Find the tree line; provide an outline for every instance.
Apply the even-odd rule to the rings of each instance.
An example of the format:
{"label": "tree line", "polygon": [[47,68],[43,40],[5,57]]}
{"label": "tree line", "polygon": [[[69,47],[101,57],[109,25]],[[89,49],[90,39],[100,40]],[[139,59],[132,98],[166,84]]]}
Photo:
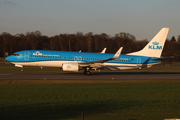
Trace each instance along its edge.
{"label": "tree line", "polygon": [[[122,54],[124,54],[137,51],[142,49],[149,41],[147,39],[143,40],[136,40],[135,36],[128,33],[126,33],[122,32],[112,37],[104,33],[100,34],[94,34],[91,32],[84,34],[82,32],[78,32],[75,34],[61,34],[50,37],[43,35],[42,35],[40,31],[37,31],[33,32],[28,32],[25,34],[20,33],[22,34],[11,35],[10,33],[4,32],[0,35],[0,57],[5,57],[5,52],[9,52],[9,56],[15,52],[23,50],[50,50],[69,51],[73,51],[92,52],[101,52],[106,46],[107,50],[106,53],[115,53],[120,47],[124,47],[123,48]],[[180,36],[179,34],[177,41],[174,36],[169,40],[166,41],[162,55],[163,56],[165,57],[170,56],[175,56],[174,61],[179,61],[180,51]]]}

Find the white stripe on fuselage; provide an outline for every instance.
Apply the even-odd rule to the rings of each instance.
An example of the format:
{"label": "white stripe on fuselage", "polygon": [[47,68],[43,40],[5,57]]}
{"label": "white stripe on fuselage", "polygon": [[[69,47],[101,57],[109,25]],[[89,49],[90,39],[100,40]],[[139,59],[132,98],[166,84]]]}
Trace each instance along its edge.
{"label": "white stripe on fuselage", "polygon": [[[24,66],[33,66],[48,67],[62,67],[62,64],[65,63],[69,63],[70,61],[39,61],[35,62],[13,62],[11,63],[16,64]],[[72,61],[70,62],[73,63],[77,63],[77,61]]]}
{"label": "white stripe on fuselage", "polygon": [[[109,69],[114,70],[123,70],[134,69],[144,67],[148,67],[148,68],[152,66],[152,65],[159,64],[160,62],[158,63],[142,64],[134,64],[118,63],[102,63],[99,68]],[[67,63],[76,64],[80,63],[82,61],[39,61],[35,62],[11,62],[16,65],[29,66],[44,67],[59,67],[61,68],[63,63]]]}

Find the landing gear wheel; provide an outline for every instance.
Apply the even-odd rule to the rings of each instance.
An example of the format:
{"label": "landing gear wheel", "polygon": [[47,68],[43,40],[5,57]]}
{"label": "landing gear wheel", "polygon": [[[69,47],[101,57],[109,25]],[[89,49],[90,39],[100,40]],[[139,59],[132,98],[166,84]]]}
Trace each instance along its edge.
{"label": "landing gear wheel", "polygon": [[90,75],[92,73],[88,70],[91,68],[86,67],[84,73],[86,75]]}
{"label": "landing gear wheel", "polygon": [[90,75],[92,73],[89,71],[84,71],[85,76],[86,75]]}
{"label": "landing gear wheel", "polygon": [[91,73],[92,72],[88,71],[87,70],[86,75],[90,75]]}

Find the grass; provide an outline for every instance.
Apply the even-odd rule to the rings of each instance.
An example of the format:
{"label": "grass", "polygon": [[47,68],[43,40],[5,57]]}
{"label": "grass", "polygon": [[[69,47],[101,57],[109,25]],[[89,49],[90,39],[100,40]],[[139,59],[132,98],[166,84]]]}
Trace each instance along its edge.
{"label": "grass", "polygon": [[[29,120],[36,119],[43,119],[47,120],[51,119],[60,120],[81,120],[81,112],[84,112],[85,117],[83,118],[86,120],[153,120],[161,120],[167,118],[180,118],[180,81],[176,80],[143,80],[103,80],[57,80],[0,80],[0,119],[25,119]],[[180,66],[173,65],[167,66],[158,65],[151,68],[147,68],[123,71],[101,71],[104,72],[161,72],[165,73],[167,72],[180,73]],[[41,69],[36,67],[24,67],[25,73],[58,73],[63,72],[56,68],[45,68]],[[10,64],[6,64],[0,63],[0,73],[20,73],[20,68],[17,68]]]}
{"label": "grass", "polygon": [[148,80],[144,81],[136,80],[129,80],[125,81],[121,80],[113,81],[92,81],[90,80],[82,82],[83,81],[70,81],[67,83],[66,81],[50,80],[12,80],[0,80],[0,119],[43,119],[50,120],[48,119],[63,120],[81,120],[81,112],[84,112],[85,117],[83,118],[86,120],[148,120],[161,120],[165,118],[180,118],[180,81],[172,81],[168,80],[164,81],[160,80]]}

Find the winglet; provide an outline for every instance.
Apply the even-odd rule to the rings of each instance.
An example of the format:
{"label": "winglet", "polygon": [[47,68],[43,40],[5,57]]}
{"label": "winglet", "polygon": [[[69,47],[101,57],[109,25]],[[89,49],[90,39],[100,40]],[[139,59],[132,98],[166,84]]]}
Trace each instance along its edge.
{"label": "winglet", "polygon": [[112,58],[115,59],[117,59],[121,53],[121,52],[123,48],[122,46],[115,54]]}
{"label": "winglet", "polygon": [[107,48],[104,48],[101,53],[105,53]]}

